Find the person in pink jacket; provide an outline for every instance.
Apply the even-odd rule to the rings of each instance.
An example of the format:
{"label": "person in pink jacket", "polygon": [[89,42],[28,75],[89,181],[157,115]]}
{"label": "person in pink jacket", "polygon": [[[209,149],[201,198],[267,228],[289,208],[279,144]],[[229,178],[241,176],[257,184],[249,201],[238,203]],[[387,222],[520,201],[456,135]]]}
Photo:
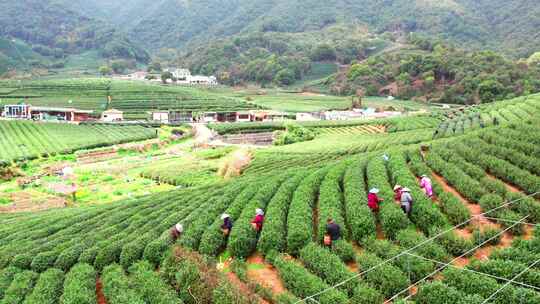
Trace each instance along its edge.
{"label": "person in pink jacket", "polygon": [[432,183],[430,178],[426,175],[422,175],[422,176],[420,184],[421,188],[423,188],[426,195],[431,198],[433,195]]}

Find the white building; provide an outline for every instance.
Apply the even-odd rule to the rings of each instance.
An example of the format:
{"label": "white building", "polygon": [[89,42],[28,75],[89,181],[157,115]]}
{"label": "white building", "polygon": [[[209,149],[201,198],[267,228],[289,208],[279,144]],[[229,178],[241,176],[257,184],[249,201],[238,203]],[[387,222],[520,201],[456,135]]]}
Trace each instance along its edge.
{"label": "white building", "polygon": [[190,76],[191,78],[191,73],[188,69],[174,68],[169,68],[164,70],[166,71],[164,72],[170,72],[173,76],[173,77],[179,81],[189,81]]}
{"label": "white building", "polygon": [[102,112],[101,120],[107,122],[122,121],[123,119],[123,112],[115,109],[112,109]]}
{"label": "white building", "polygon": [[296,113],[296,120],[299,121],[316,121],[321,120],[319,116],[312,113]]}
{"label": "white building", "polygon": [[169,112],[167,111],[154,111],[156,112],[152,112],[152,120],[154,121],[158,121],[164,123],[169,123]]}
{"label": "white building", "polygon": [[192,76],[188,78],[188,81],[190,85],[217,85],[217,78],[214,76],[207,76],[195,75],[197,76]]}

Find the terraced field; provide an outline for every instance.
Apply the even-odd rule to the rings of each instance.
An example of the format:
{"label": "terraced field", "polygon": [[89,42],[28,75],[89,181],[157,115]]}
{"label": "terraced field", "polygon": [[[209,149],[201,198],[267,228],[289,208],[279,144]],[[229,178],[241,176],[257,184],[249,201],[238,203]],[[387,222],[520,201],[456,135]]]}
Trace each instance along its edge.
{"label": "terraced field", "polygon": [[[255,295],[257,303],[420,303],[424,304],[463,303],[540,303],[540,184],[539,167],[540,97],[534,96],[525,103],[508,103],[512,111],[531,109],[528,119],[466,132],[462,135],[432,141],[433,128],[423,128],[386,134],[343,135],[330,142],[327,136],[309,142],[267,149],[256,153],[254,161],[242,176],[229,181],[101,206],[53,210],[44,213],[0,215],[0,297],[3,303],[33,302],[45,299],[63,303],[96,303],[97,296],[108,303],[196,303],[197,294],[213,295],[206,303],[251,303],[233,293],[227,294],[206,279],[205,270],[175,256],[179,246],[219,259],[217,266],[210,261],[209,268],[225,268],[228,281],[245,295]],[[407,216],[394,199],[393,187],[396,183],[410,188],[414,201],[411,215]],[[342,237],[330,250],[322,246],[327,218],[333,218],[341,227]],[[380,189],[379,197],[384,199],[377,215],[367,207],[367,191],[375,187]],[[251,222],[256,208],[265,210],[265,222],[259,235],[252,228]],[[222,234],[220,215],[225,212],[231,216],[235,224],[228,238]],[[420,186],[419,177],[425,174],[432,179],[435,195],[429,199]],[[172,239],[169,229],[179,221],[185,228],[179,240]],[[120,300],[116,290],[125,292],[127,300]],[[223,262],[223,253],[235,260]],[[503,102],[499,111],[508,109]]]}
{"label": "terraced field", "polygon": [[194,88],[175,86],[165,86],[132,81],[112,80],[105,78],[82,78],[84,79],[27,81],[0,81],[0,106],[17,103],[23,101],[36,106],[46,106],[73,107],[95,111],[95,115],[99,115],[104,110],[113,108],[125,111],[125,119],[148,119],[148,112],[154,110],[171,110],[200,112],[209,111],[229,111],[259,108],[257,106],[235,98],[222,96]]}
{"label": "terraced field", "polygon": [[319,128],[319,135],[338,135],[359,134],[368,134],[381,133],[385,132],[385,126],[373,126],[372,125],[368,126],[344,127],[342,128]]}
{"label": "terraced field", "polygon": [[156,130],[149,128],[145,128],[137,126],[120,126],[78,125],[51,123],[38,123],[27,121],[0,121],[0,130],[2,135],[0,138],[0,159],[4,162],[9,162],[21,159],[31,159],[48,155],[72,153],[77,150],[93,148],[128,142],[148,139],[156,137]]}

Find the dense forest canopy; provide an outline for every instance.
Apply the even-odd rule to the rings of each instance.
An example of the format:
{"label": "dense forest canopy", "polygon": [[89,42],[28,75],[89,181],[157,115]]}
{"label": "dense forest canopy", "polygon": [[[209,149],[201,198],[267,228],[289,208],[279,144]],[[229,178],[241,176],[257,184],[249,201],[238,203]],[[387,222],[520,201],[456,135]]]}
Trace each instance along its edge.
{"label": "dense forest canopy", "polygon": [[[126,36],[104,22],[85,16],[54,1],[20,0],[16,1],[0,1],[0,36],[8,42],[22,41],[21,50],[28,46],[36,53],[51,60],[57,60],[69,55],[83,52],[89,50],[98,50],[103,58],[122,58],[145,62],[149,60],[148,53],[131,42]],[[22,54],[19,58],[11,56],[9,57],[25,61]],[[15,43],[11,48],[16,48]]]}
{"label": "dense forest canopy", "polygon": [[[535,0],[354,0],[301,0],[297,1],[279,0],[137,0],[127,1],[101,0],[23,0],[0,2],[0,74],[13,67],[32,67],[61,68],[69,56],[94,51],[110,63],[102,68],[118,72],[137,67],[137,63],[150,63],[149,70],[160,72],[155,66],[188,66],[194,73],[215,74],[222,83],[233,85],[250,82],[266,85],[291,85],[305,78],[315,63],[325,62],[341,66],[339,73],[325,80],[325,85],[335,93],[350,94],[359,89],[371,94],[380,93],[381,89],[391,85],[392,92],[402,96],[463,103],[480,102],[492,94],[498,98],[538,91],[536,65],[527,60],[540,50],[540,7]],[[412,36],[421,37],[423,42],[409,40]],[[125,69],[115,69],[112,65],[123,65]]]}

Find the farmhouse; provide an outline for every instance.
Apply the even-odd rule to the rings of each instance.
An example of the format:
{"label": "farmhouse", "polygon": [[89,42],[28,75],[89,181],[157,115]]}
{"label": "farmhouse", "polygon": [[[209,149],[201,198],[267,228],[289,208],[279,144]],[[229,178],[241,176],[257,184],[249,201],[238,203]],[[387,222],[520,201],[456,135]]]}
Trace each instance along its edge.
{"label": "farmhouse", "polygon": [[31,119],[36,120],[59,121],[78,122],[90,120],[90,114],[94,112],[90,110],[82,110],[73,108],[51,107],[46,107],[34,106],[26,104],[22,104],[18,105],[5,105],[3,115],[5,118],[18,119]]}
{"label": "farmhouse", "polygon": [[90,110],[81,110],[73,108],[47,107],[36,107],[32,106],[30,109],[31,113],[31,118],[37,120],[49,120],[78,122],[85,121],[89,120],[90,114],[94,112]]}
{"label": "farmhouse", "polygon": [[173,111],[156,111],[152,112],[152,120],[155,121],[167,124],[170,123],[179,123],[192,122],[193,120],[193,113],[191,112]]}
{"label": "farmhouse", "polygon": [[102,113],[101,120],[105,122],[123,121],[123,112],[115,109],[111,109],[103,112]]}
{"label": "farmhouse", "polygon": [[191,77],[191,73],[188,69],[176,68],[168,68],[164,70],[166,71],[164,72],[170,72],[177,81],[189,81],[189,80]]}
{"label": "farmhouse", "polygon": [[30,117],[30,105],[24,104],[21,104],[17,105],[5,105],[3,111],[2,116],[6,118],[17,119],[29,119]]}

